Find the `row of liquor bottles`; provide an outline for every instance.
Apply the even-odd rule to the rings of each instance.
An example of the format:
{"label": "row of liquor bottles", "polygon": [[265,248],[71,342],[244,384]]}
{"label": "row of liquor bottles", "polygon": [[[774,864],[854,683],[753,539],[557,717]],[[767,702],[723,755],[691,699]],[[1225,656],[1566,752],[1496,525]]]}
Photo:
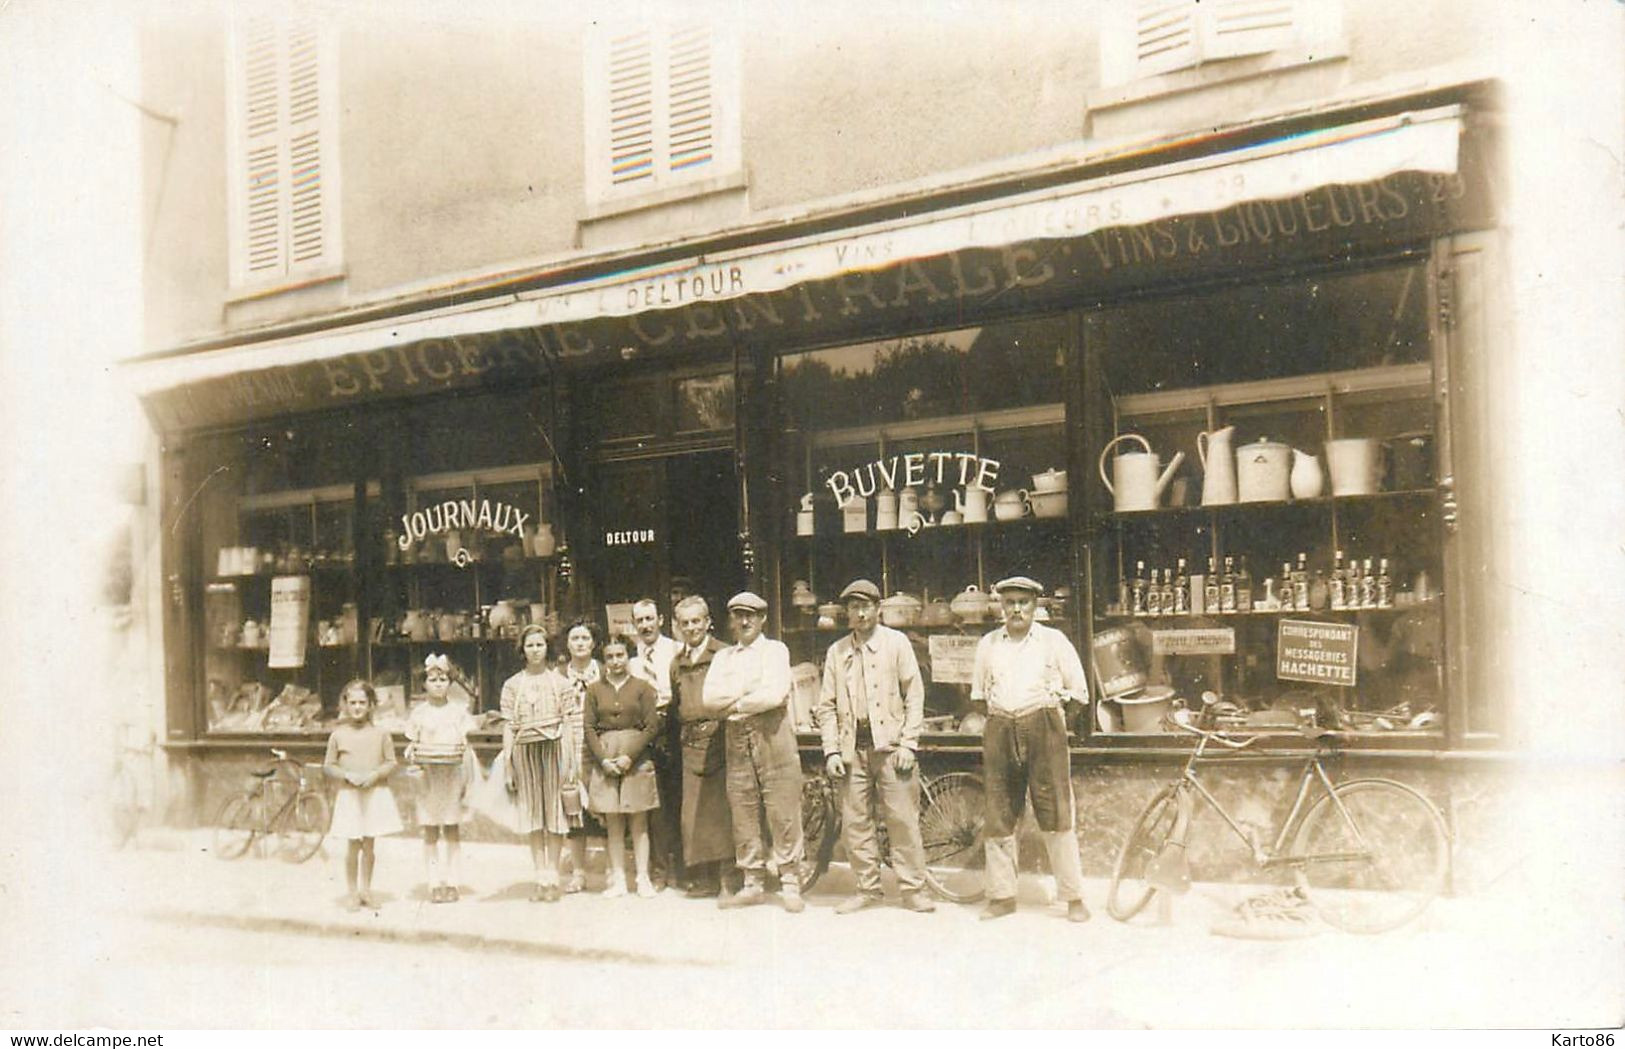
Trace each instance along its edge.
{"label": "row of liquor bottles", "polygon": [[1118,607],[1130,616],[1243,614],[1258,611],[1310,611],[1391,608],[1394,604],[1394,585],[1388,557],[1347,557],[1338,549],[1330,571],[1309,568],[1306,552],[1298,552],[1296,562],[1282,561],[1280,575],[1263,578],[1262,594],[1255,594],[1254,579],[1245,555],[1224,557],[1221,572],[1215,557],[1208,557],[1206,574],[1190,574],[1186,558],[1179,558],[1175,568],[1152,568],[1148,577],[1144,560],[1137,560],[1133,579],[1120,581]]}

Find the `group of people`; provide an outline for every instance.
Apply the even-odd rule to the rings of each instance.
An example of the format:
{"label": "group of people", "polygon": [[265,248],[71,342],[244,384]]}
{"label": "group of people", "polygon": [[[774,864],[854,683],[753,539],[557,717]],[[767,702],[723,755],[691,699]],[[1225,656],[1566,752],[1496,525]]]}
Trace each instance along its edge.
{"label": "group of people", "polygon": [[[503,744],[490,775],[511,797],[516,827],[529,841],[534,872],[533,900],[552,902],[584,888],[587,813],[601,821],[608,836],[607,896],[655,896],[660,880],[730,909],[765,902],[774,876],[781,905],[792,914],[805,909],[798,872],[806,847],[801,817],[802,766],[789,707],[792,683],[789,649],[763,634],[769,605],[748,590],[726,602],[731,645],[715,638],[710,608],[702,596],[684,596],[672,608],[676,638],[667,637],[653,600],[633,605],[633,633],[604,638],[594,622],[578,619],[564,633],[565,662],[555,667],[544,628],[528,625],[518,639],[525,666],[502,686],[500,710]],[[1068,919],[1085,921],[1065,718],[1088,698],[1078,653],[1063,633],[1035,620],[1041,584],[1021,575],[994,584],[1005,622],[979,641],[970,698],[987,715],[984,750],[987,919],[1015,912],[1017,823],[1030,796]],[[882,903],[876,811],[884,819],[903,908],[924,913],[936,909],[926,890],[916,757],[924,716],[924,681],[908,637],[879,623],[880,590],[872,581],[857,578],[841,592],[850,631],[827,649],[815,714],[828,774],[840,784],[844,842],[858,891],[834,909],[846,915]],[[417,803],[431,901],[457,899],[459,826],[469,816],[468,789],[481,778],[466,736],[484,722],[448,699],[451,676],[446,656],[432,655],[424,666],[427,701],[414,708],[406,732],[406,760],[424,770]],[[373,838],[402,829],[394,804],[382,785],[396,766],[392,737],[369,721],[375,697],[369,683],[347,684],[324,766],[340,785],[330,834],[349,840],[346,869],[350,907],[373,906]],[[629,836],[634,864],[629,889],[626,853]]]}

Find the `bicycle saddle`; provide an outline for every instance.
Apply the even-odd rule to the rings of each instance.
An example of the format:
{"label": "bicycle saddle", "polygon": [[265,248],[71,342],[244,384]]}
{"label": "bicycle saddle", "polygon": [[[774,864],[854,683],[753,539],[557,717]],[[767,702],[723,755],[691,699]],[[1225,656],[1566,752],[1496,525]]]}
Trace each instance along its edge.
{"label": "bicycle saddle", "polygon": [[256,770],[250,774],[256,778],[268,778],[274,776],[277,771],[277,767],[273,766],[272,767]]}
{"label": "bicycle saddle", "polygon": [[1342,731],[1311,724],[1300,726],[1299,730],[1304,737],[1318,744],[1329,745],[1342,741],[1348,735]]}

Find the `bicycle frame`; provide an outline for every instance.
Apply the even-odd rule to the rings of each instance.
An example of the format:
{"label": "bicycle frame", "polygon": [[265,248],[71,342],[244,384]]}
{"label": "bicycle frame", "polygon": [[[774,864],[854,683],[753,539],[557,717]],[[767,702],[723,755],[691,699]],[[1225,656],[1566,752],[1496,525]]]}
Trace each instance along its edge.
{"label": "bicycle frame", "polygon": [[1344,862],[1369,859],[1369,849],[1353,853],[1330,853],[1302,856],[1287,854],[1287,838],[1297,824],[1311,798],[1312,784],[1317,783],[1364,845],[1358,826],[1336,795],[1335,785],[1324,769],[1321,750],[1317,750],[1306,759],[1299,775],[1296,794],[1290,810],[1280,824],[1273,844],[1267,848],[1235,820],[1216,797],[1202,783],[1194,770],[1204,755],[1209,736],[1201,735],[1184,767],[1176,786],[1182,791],[1193,789],[1213,809],[1236,836],[1251,852],[1254,864],[1263,869],[1301,866],[1309,862]]}

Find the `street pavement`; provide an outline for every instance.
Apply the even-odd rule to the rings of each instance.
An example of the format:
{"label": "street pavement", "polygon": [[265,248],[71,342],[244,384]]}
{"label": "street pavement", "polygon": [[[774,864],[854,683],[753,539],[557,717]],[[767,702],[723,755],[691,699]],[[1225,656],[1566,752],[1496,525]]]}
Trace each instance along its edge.
{"label": "street pavement", "polygon": [[[96,890],[67,914],[33,913],[34,920],[71,932],[0,961],[0,982],[12,1004],[0,1011],[0,1026],[548,1028],[552,1027],[907,1028],[972,1027],[1428,1027],[1539,1022],[1539,1009],[1562,1009],[1552,993],[1573,994],[1577,1003],[1612,997],[1568,975],[1563,944],[1535,942],[1516,891],[1471,899],[1441,899],[1412,927],[1367,938],[1330,931],[1305,939],[1264,943],[1222,938],[1209,931],[1249,891],[1241,886],[1199,884],[1165,911],[1125,926],[1104,915],[1104,882],[1087,884],[1092,922],[1072,925],[1046,897],[1045,878],[1023,875],[1019,913],[993,922],[978,922],[979,907],[941,904],[935,914],[913,914],[891,905],[841,917],[832,910],[851,888],[850,874],[838,864],[794,916],[773,903],[731,912],[669,890],[652,899],[602,899],[603,857],[593,853],[588,892],[551,904],[529,902],[529,855],[521,845],[467,844],[461,902],[436,905],[423,898],[420,845],[403,837],[378,842],[379,910],[343,910],[342,842],[300,866],[253,856],[226,862],[209,855],[207,834],[158,831],[65,877],[94,884]],[[1554,990],[1539,977],[1560,967],[1567,982]]]}

